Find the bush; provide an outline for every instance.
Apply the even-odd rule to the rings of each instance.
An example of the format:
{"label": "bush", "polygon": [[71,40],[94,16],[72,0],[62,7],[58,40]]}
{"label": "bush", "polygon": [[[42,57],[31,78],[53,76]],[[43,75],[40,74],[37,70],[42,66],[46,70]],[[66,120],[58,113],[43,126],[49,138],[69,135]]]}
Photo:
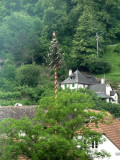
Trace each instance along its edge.
{"label": "bush", "polygon": [[4,78],[1,78],[0,81],[0,90],[7,91],[13,91],[14,89],[15,86],[16,88],[16,82],[14,81],[10,81]]}
{"label": "bush", "polygon": [[25,65],[18,68],[17,73],[17,78],[19,85],[24,86],[22,85],[27,85],[33,87],[37,86],[39,82],[40,73],[40,69],[39,66],[38,66],[34,64],[29,64],[31,65]]}
{"label": "bush", "polygon": [[16,76],[16,67],[12,59],[13,58],[9,58],[5,60],[5,63],[1,70],[0,75],[1,77],[6,79],[10,81],[14,81]]}
{"label": "bush", "polygon": [[100,74],[109,72],[111,68],[110,64],[102,58],[98,57],[95,55],[89,55],[91,56],[87,56],[84,60],[83,64],[82,65],[87,68],[89,72],[97,74]]}
{"label": "bush", "polygon": [[1,92],[0,90],[0,99],[5,99],[16,98],[20,98],[21,97],[21,93],[19,92]]}

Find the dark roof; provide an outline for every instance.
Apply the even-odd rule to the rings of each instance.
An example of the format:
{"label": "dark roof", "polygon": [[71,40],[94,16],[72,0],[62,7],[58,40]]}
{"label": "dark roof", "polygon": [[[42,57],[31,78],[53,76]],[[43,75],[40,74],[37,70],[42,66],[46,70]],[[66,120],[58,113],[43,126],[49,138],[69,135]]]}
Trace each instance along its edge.
{"label": "dark roof", "polygon": [[115,91],[110,91],[110,96],[114,96],[117,92]]}
{"label": "dark roof", "polygon": [[97,93],[97,96],[104,99],[112,99],[112,98],[104,93]]}
{"label": "dark roof", "polygon": [[92,85],[93,84],[97,84],[98,83],[96,79],[93,75],[85,75],[85,76],[88,80],[90,85],[91,84]]}
{"label": "dark roof", "polygon": [[108,84],[97,84],[93,85],[91,85],[90,84],[89,89],[97,93],[106,93],[106,85]]}
{"label": "dark roof", "polygon": [[34,118],[35,112],[35,107],[37,106],[15,106],[17,107],[13,106],[0,106],[0,121],[6,118],[10,118],[19,119],[22,117],[29,117],[30,119]]}
{"label": "dark roof", "polygon": [[70,74],[70,77],[75,77],[75,73],[71,73],[73,74]]}
{"label": "dark roof", "polygon": [[82,74],[77,70],[75,72],[71,74],[68,78],[64,80],[61,84],[69,84],[73,83],[84,84],[88,85],[89,84],[94,84],[98,83],[94,76],[88,75],[86,76],[85,74],[85,76]]}

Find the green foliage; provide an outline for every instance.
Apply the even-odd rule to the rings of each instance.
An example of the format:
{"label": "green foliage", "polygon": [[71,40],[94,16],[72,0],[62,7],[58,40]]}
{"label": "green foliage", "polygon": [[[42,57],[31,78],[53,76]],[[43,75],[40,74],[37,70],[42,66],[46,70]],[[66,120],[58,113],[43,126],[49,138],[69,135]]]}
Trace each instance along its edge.
{"label": "green foliage", "polygon": [[79,89],[78,92],[90,95],[94,102],[94,106],[93,109],[100,110],[105,110],[109,112],[117,118],[120,118],[120,104],[110,103],[106,102],[105,100],[101,100],[101,99],[97,97],[96,93],[93,92],[93,91],[85,89]]}
{"label": "green foliage", "polygon": [[56,35],[59,37],[59,41],[64,51],[66,59],[65,58],[66,67],[75,69],[80,67],[83,69],[80,65],[83,61],[82,55],[87,55],[96,54],[96,32],[98,32],[99,38],[99,53],[100,55],[104,54],[104,46],[107,44],[118,43],[120,39],[120,15],[119,17],[120,7],[119,0],[113,1],[114,0],[109,1],[99,0],[100,1],[91,0],[88,4],[88,0],[63,0],[59,1],[49,0],[33,0],[35,1],[27,0],[17,0],[19,1],[10,0],[8,3],[8,0],[0,1],[0,56],[10,54],[14,55],[15,59],[15,63],[18,65],[29,63],[30,64],[34,61],[38,64],[45,63],[45,58],[48,52],[49,46],[49,42],[51,39],[53,31],[56,31]]}
{"label": "green foliage", "polygon": [[0,89],[3,91],[13,91],[16,86],[16,82],[14,81],[10,81],[4,78],[1,78],[0,81]]}
{"label": "green foliage", "polygon": [[[119,53],[115,52],[115,48],[118,46],[114,45],[110,45],[106,47],[104,57],[103,55],[104,60],[105,58],[109,64],[110,62],[111,68],[110,72],[105,75],[106,79],[110,81],[112,80],[112,81],[116,82],[120,82],[120,57]],[[102,76],[104,75],[100,75],[100,77]]]}
{"label": "green foliage", "polygon": [[14,55],[16,64],[23,64],[27,62],[35,60],[34,59],[35,49],[38,42],[38,38],[36,34],[35,25],[36,20],[37,22],[37,18],[34,19],[25,13],[23,12],[15,12],[10,16],[6,16],[3,21],[2,25],[0,27],[0,34],[1,50],[0,54],[7,54],[12,53],[10,54]]}
{"label": "green foliage", "polygon": [[21,93],[19,92],[0,92],[0,99],[4,99],[15,98],[15,99],[21,97]]}
{"label": "green foliage", "polygon": [[[45,60],[48,53],[49,47],[49,43],[51,39],[53,31],[56,31],[56,35],[61,45],[61,49],[64,50],[65,64],[62,69],[58,71],[59,80],[63,80],[67,73],[67,70],[71,68],[74,70],[78,69],[82,70],[86,70],[95,73],[101,73],[105,72],[109,70],[109,65],[101,59],[96,59],[92,60],[87,57],[85,57],[96,53],[96,32],[98,32],[99,40],[99,55],[105,57],[111,65],[111,72],[106,74],[106,78],[113,79],[116,81],[120,80],[120,76],[119,69],[120,71],[119,48],[119,44],[116,46],[108,46],[104,54],[104,49],[105,45],[111,44],[115,44],[119,43],[120,39],[120,5],[119,0],[113,0],[109,1],[99,0],[100,1],[91,0],[88,4],[88,0],[63,0],[59,1],[49,0],[43,1],[45,0],[16,0],[5,0],[0,2],[0,57],[5,59],[12,55],[12,60],[10,64],[5,64],[3,68],[0,72],[1,79],[0,80],[0,87],[2,91],[14,91],[16,86],[18,85],[16,82],[16,67],[15,65],[19,66],[25,64],[32,64],[35,60],[36,64],[45,64],[46,66]],[[46,91],[52,88],[53,84],[48,82],[52,79],[49,79],[49,73],[45,79],[40,76],[39,83],[41,85],[41,89],[42,95],[46,94]],[[25,103],[27,103],[32,100],[35,102],[38,101],[39,96],[36,95],[34,90],[32,94],[31,88],[32,84],[30,84],[30,90],[24,95],[28,98]],[[23,82],[18,81],[20,85],[28,84],[28,82]],[[35,87],[37,86],[38,82],[32,86]],[[84,62],[84,66],[80,65]],[[44,73],[46,73],[45,67],[43,67],[45,71]],[[87,58],[88,58],[89,62],[87,62]],[[27,93],[30,92],[30,95]]]}
{"label": "green foliage", "polygon": [[118,44],[117,45],[114,50],[116,52],[119,54],[120,54],[120,43]]}
{"label": "green foliage", "polygon": [[39,66],[38,66],[34,64],[29,64],[31,65],[26,65],[19,67],[19,69],[17,71],[17,79],[19,84],[22,85],[26,85],[34,87],[38,85],[39,81],[40,74],[40,70]]}
{"label": "green foliage", "polygon": [[120,118],[120,104],[108,103],[102,100],[99,100],[95,101],[96,106],[95,104],[95,109],[100,110],[105,110],[109,112],[117,118]]}
{"label": "green foliage", "polygon": [[[84,125],[89,116],[94,116],[95,118],[91,123],[99,120],[103,120],[104,112],[96,113],[90,111],[86,111],[86,105],[89,109],[93,104],[92,100],[89,95],[87,95],[74,91],[67,90],[65,91],[59,92],[57,102],[54,101],[54,96],[50,97],[45,97],[40,101],[40,105],[37,109],[37,113],[34,119],[30,120],[29,118],[25,117],[20,120],[8,119],[3,120],[0,124],[0,134],[4,136],[0,136],[0,147],[1,145],[0,159],[7,159],[9,156],[9,160],[16,159],[18,155],[22,155],[30,159],[41,160],[59,160],[57,159],[71,160],[75,159],[90,160],[91,151],[90,150],[90,145],[95,139],[102,143],[101,134],[92,131],[88,128],[86,129],[85,125]],[[93,153],[92,151],[92,156],[102,155],[107,157],[107,153],[103,152],[99,152]],[[80,140],[76,133],[79,129],[82,133],[82,136]],[[85,140],[89,143],[84,144]],[[80,146],[80,148],[77,148],[78,143]]]}
{"label": "green foliage", "polygon": [[[52,79],[51,75],[50,75],[48,67],[44,66],[28,65],[21,67],[16,68],[12,63],[12,61],[11,60],[11,65],[8,62],[10,61],[7,61],[4,66],[6,66],[1,69],[0,90],[0,104],[4,106],[11,105],[13,105],[18,102],[24,105],[33,105],[38,104],[40,99],[46,94],[50,95],[52,91],[54,95],[54,83],[51,81]],[[25,78],[26,82],[25,80],[26,85],[22,84],[20,87],[20,83],[19,79],[16,83],[16,80],[18,78],[19,78],[20,75]],[[11,76],[11,73],[14,73],[14,72],[10,70],[12,65],[13,69],[14,69],[14,66],[16,71],[17,68],[17,76],[15,71],[15,75],[14,79],[12,74]],[[32,86],[28,86],[28,83],[32,83]],[[5,68],[7,72],[4,75],[4,72]],[[18,75],[18,71],[20,68],[20,72]],[[9,75],[10,77],[9,79],[6,75]],[[30,77],[26,78],[27,74]],[[36,74],[37,78],[34,80]],[[28,79],[32,77],[32,79]],[[25,71],[25,72],[23,71],[24,69]],[[22,83],[24,83],[24,82],[20,82]],[[34,77],[31,76],[33,75]],[[32,82],[33,80],[33,84]]]}
{"label": "green foliage", "polygon": [[[81,54],[87,54],[87,55],[89,54],[96,53],[96,32],[100,32],[98,33],[102,34],[101,32],[101,28],[104,29],[100,26],[102,25],[95,19],[94,14],[91,10],[92,9],[90,9],[86,7],[82,15],[82,17],[81,15],[78,21],[78,24],[76,29],[76,33],[73,41],[73,55],[74,53],[77,57]],[[103,43],[103,39],[102,36],[99,40],[99,43]]]}
{"label": "green foliage", "polygon": [[88,71],[92,73],[98,74],[102,74],[103,72],[103,74],[109,72],[111,68],[110,64],[105,60],[104,59],[99,57],[95,55],[91,55],[86,57],[85,56],[84,62],[81,64],[86,68],[87,68]]}
{"label": "green foliage", "polygon": [[8,80],[9,81],[15,81],[16,73],[16,67],[14,63],[15,62],[13,62],[8,59],[5,61],[5,63],[1,70],[1,74],[0,72],[2,78],[4,78]]}

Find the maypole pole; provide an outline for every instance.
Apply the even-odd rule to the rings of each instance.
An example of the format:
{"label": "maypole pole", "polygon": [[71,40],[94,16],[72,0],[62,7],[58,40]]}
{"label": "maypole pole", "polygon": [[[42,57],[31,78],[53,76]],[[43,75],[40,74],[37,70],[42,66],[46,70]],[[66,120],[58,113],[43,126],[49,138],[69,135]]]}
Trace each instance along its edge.
{"label": "maypole pole", "polygon": [[54,80],[55,88],[54,86],[55,92],[54,90],[55,94],[55,102],[57,100],[57,96],[58,82],[57,72],[59,67],[60,67],[62,60],[61,62],[62,57],[60,56],[62,56],[61,51],[59,47],[58,41],[56,37],[56,33],[54,31],[53,34],[53,38],[52,39],[50,49],[49,47],[50,53],[48,55],[50,63],[49,64],[50,68],[54,68]]}
{"label": "maypole pole", "polygon": [[58,80],[57,75],[57,66],[55,66],[55,71],[54,69],[55,77],[55,102],[57,99],[57,91],[58,86],[58,82],[57,78]]}

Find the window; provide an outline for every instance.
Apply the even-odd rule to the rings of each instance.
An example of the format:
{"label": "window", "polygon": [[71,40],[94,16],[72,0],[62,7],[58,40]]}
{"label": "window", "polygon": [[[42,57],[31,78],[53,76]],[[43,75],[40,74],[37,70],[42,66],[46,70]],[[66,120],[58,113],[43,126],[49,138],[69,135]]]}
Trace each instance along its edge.
{"label": "window", "polygon": [[74,87],[74,84],[72,84],[72,87]]}
{"label": "window", "polygon": [[96,140],[92,142],[92,148],[98,148],[98,141]]}
{"label": "window", "polygon": [[67,85],[67,84],[64,85],[66,89]]}

